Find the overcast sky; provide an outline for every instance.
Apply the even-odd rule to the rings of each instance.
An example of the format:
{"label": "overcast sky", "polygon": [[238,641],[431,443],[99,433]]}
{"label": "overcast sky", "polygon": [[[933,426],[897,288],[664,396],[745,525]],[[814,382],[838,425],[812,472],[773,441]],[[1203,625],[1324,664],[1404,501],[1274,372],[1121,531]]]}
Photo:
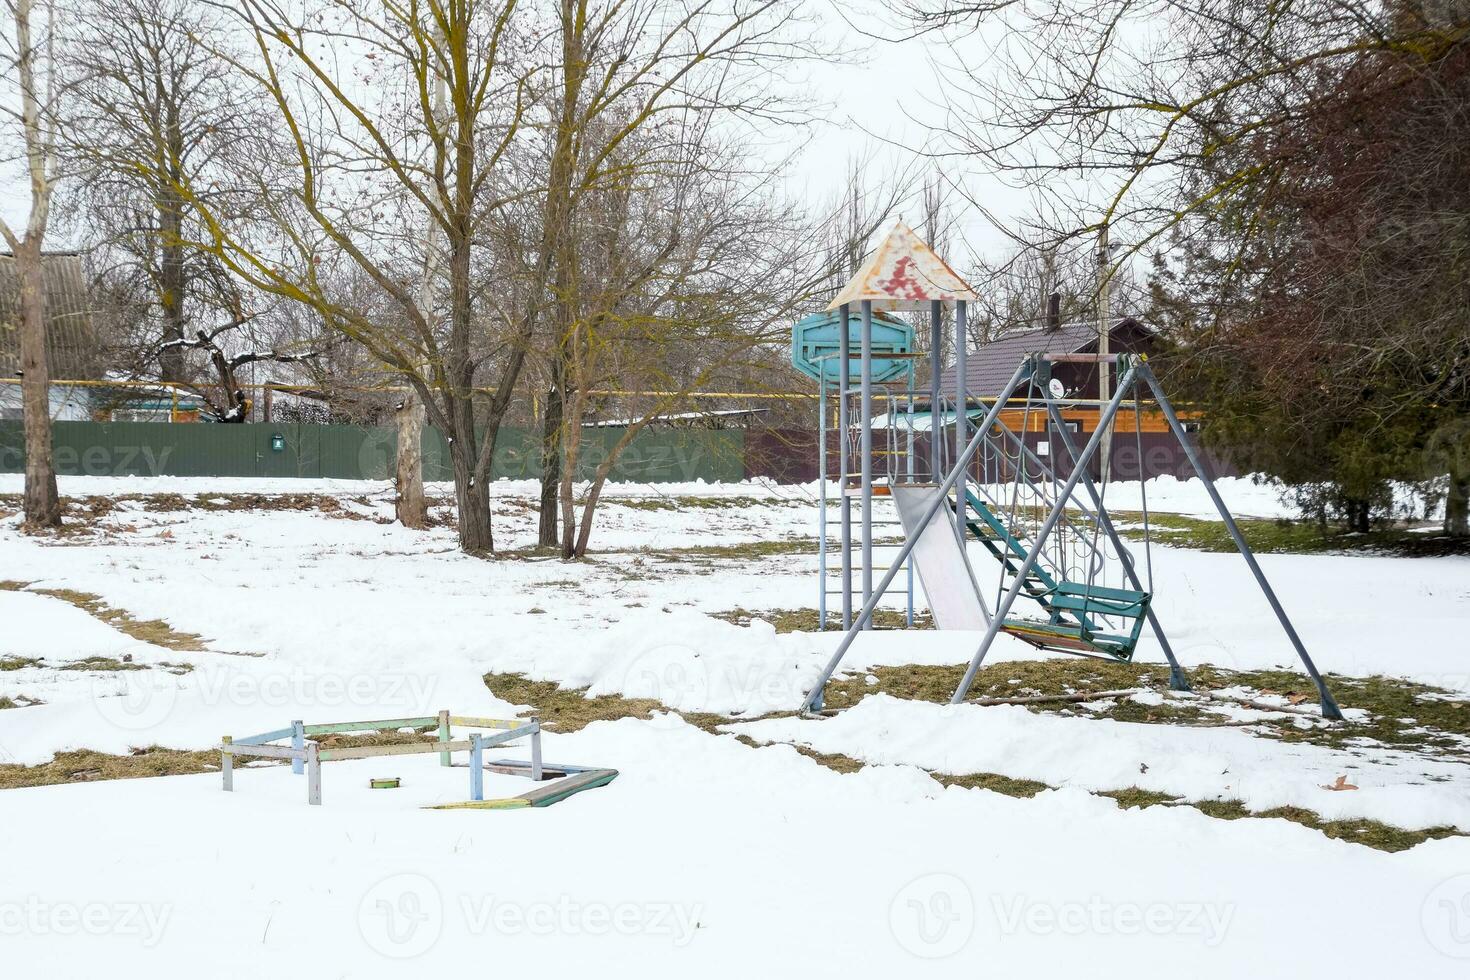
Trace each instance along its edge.
{"label": "overcast sky", "polygon": [[[795,156],[789,177],[792,191],[818,205],[841,192],[850,159],[869,159],[874,183],[913,160],[913,151],[932,144],[922,122],[938,121],[940,114],[935,105],[940,89],[931,65],[932,42],[917,39],[894,43],[864,36],[863,32],[891,36],[893,31],[880,19],[891,6],[882,0],[843,0],[846,16],[838,16],[832,0],[809,0],[808,14],[820,25],[821,42],[851,52],[847,57],[809,65],[804,69],[814,98],[832,107],[812,129],[780,135]],[[961,183],[1000,216],[1014,216],[1024,209],[1026,197],[985,176],[976,166],[952,161],[945,163],[947,177]],[[1006,239],[975,213],[965,213],[961,221],[961,239],[948,257],[958,268],[968,267],[974,254],[993,254],[1005,248]],[[24,225],[30,197],[23,170],[14,163],[0,170],[0,212],[16,229]],[[66,237],[58,231],[49,238],[50,247],[67,247]],[[911,206],[904,216],[918,224],[919,208]],[[12,83],[4,97],[12,104],[15,97]],[[979,41],[974,41],[976,58],[980,56]]]}

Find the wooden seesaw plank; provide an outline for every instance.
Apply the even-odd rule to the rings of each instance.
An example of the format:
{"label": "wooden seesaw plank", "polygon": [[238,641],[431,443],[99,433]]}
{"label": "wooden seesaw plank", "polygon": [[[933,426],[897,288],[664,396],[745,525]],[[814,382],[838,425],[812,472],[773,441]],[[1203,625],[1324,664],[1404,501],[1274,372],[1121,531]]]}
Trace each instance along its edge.
{"label": "wooden seesaw plank", "polygon": [[569,775],[563,778],[547,782],[523,794],[508,798],[480,801],[469,801],[431,806],[425,808],[436,809],[482,809],[495,810],[550,806],[580,792],[606,785],[618,776],[618,771],[611,769],[593,769]]}

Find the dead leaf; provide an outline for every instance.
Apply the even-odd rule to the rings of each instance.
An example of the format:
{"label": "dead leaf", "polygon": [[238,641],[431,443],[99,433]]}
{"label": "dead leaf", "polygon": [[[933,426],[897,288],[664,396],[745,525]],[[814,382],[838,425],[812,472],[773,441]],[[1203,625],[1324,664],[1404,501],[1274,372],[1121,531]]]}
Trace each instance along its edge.
{"label": "dead leaf", "polygon": [[1346,775],[1339,775],[1335,781],[1331,784],[1321,786],[1325,789],[1335,791],[1358,790],[1358,786],[1347,782]]}
{"label": "dead leaf", "polygon": [[1300,693],[1293,693],[1288,695],[1287,699],[1290,704],[1295,705],[1300,704],[1308,699],[1308,695]]}

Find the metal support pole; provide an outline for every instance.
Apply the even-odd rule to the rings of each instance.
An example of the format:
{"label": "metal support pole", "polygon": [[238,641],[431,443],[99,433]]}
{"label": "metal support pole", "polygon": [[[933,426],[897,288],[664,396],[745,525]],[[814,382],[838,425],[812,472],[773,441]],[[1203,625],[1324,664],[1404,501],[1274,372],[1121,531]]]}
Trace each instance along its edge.
{"label": "metal support pole", "polygon": [[[299,751],[304,749],[304,721],[296,720],[292,722],[293,731],[292,738],[292,748]],[[291,765],[293,774],[300,775],[304,772],[304,761],[300,758],[293,758]]]}
{"label": "metal support pole", "polygon": [[[955,333],[955,375],[956,381],[954,446],[957,461],[967,443],[968,413],[966,332],[967,328],[967,304],[963,299],[956,302]],[[966,490],[965,472],[961,470],[955,488],[955,524],[962,551],[966,550],[965,530]],[[1005,398],[998,399],[996,405],[1003,404],[1009,397],[1008,393]]]}
{"label": "metal support pole", "polygon": [[827,510],[828,502],[827,491],[828,471],[826,441],[826,393],[825,370],[824,365],[819,372],[818,422],[819,500],[818,528],[819,534],[819,585],[818,594],[819,630],[825,630],[827,614],[826,604],[828,579],[827,572]]}
{"label": "metal support pole", "polygon": [[1229,534],[1246,563],[1319,692],[1323,718],[1342,720],[1341,710],[1326,685],[1234,519],[1220,495],[1204,462],[1190,441],[1156,377],[1145,362],[1139,368],[1142,378],[1147,381],[1155,397],[1156,403],[1166,419],[1221,517]]}
{"label": "metal support pole", "polygon": [[942,432],[942,419],[940,382],[941,378],[942,314],[942,301],[931,301],[929,353],[930,381],[930,435],[929,439],[930,459],[929,480],[937,481],[941,472],[940,455],[940,436]]}
{"label": "metal support pole", "polygon": [[1088,441],[1077,463],[1036,535],[1026,557],[1014,575],[1012,584],[1000,602],[981,643],[964,676],[951,699],[950,704],[962,703],[992,643],[1004,624],[1005,619],[1035,564],[1050,534],[1063,515],[1066,503],[1080,479],[1083,470],[1096,452],[1104,430],[1111,422],[1122,399],[1122,392],[1128,388],[1133,378],[1134,367],[1130,364],[1119,390],[1100,417],[1099,424]]}
{"label": "metal support pole", "polygon": [[[1058,433],[1059,439],[1073,463],[1074,471],[1081,469],[1083,482],[1096,509],[1094,517],[1100,524],[1118,554],[1132,588],[1139,592],[1145,592],[1130,555],[1105,509],[1102,497],[1086,468],[1078,466],[1076,449],[1065,423],[1048,392],[1047,403],[1048,413]],[[1176,691],[1191,691],[1186,674],[1178,661],[1155,613],[1151,600],[1146,613],[1147,622],[1160,644],[1170,668],[1170,688]],[[1129,387],[1137,387],[1136,377]]]}
{"label": "metal support pole", "polygon": [[229,750],[229,746],[232,742],[232,736],[227,735],[222,737],[221,765],[222,781],[222,787],[225,792],[233,792],[233,752]]}
{"label": "metal support pole", "polygon": [[475,733],[470,736],[471,747],[470,752],[470,800],[475,801],[483,801],[483,736],[479,733]]}
{"label": "metal support pole", "polygon": [[[854,625],[848,629],[838,648],[825,666],[819,678],[803,702],[801,711],[820,710],[825,685],[850,648],[857,635],[868,623],[876,606],[916,546],[920,531],[912,535],[905,535],[905,542],[860,612]],[[986,416],[982,424],[939,487],[922,517],[915,525],[916,529],[924,529],[944,504],[963,471],[984,441],[984,434],[999,414],[1001,407],[1032,369],[1032,364],[1028,360],[1019,366]]]}
{"label": "metal support pole", "polygon": [[[1111,350],[1111,324],[1109,320],[1109,298],[1111,278],[1109,233],[1108,225],[1104,223],[1099,230],[1097,251],[1098,297],[1097,302],[1098,324],[1098,352],[1100,356],[1097,363],[1099,399],[1105,402],[1111,399]],[[1103,437],[1100,459],[1100,477],[1105,484],[1109,479],[1111,472],[1112,438],[1109,432]]]}
{"label": "metal support pole", "polygon": [[[906,427],[907,433],[905,448],[905,472],[907,483],[915,483],[916,467],[915,455],[916,443],[914,427],[915,402],[916,364],[912,359],[908,364],[907,389]],[[914,565],[911,560],[908,564],[907,581],[906,627],[912,628],[914,620],[915,573]]]}
{"label": "metal support pole", "polygon": [[[872,325],[872,300],[863,300],[861,304],[861,404],[860,408],[861,496],[862,597],[865,604],[872,593]],[[891,398],[886,405],[891,416],[892,403]]]}
{"label": "metal support pole", "polygon": [[307,744],[307,766],[308,800],[309,805],[321,805],[321,775],[319,753],[319,744],[313,740]]}
{"label": "metal support pole", "polygon": [[839,453],[840,545],[842,593],[842,621],[844,630],[851,626],[852,610],[851,513],[851,499],[848,493],[850,466],[849,437],[849,373],[850,351],[849,324],[850,306],[844,303],[839,309],[839,397],[838,424],[840,440]]}
{"label": "metal support pole", "polygon": [[534,718],[533,723],[534,727],[531,734],[531,778],[539,783],[543,778],[543,768],[540,725],[539,718]]}

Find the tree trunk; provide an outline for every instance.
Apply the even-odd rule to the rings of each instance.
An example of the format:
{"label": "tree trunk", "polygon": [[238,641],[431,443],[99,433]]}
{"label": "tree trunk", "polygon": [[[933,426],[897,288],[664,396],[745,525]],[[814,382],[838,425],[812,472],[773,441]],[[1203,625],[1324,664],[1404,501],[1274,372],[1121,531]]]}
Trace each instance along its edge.
{"label": "tree trunk", "polygon": [[[174,194],[164,191],[160,196],[158,211],[160,235],[159,305],[163,323],[161,343],[165,345],[184,338],[184,254],[181,239],[181,205]],[[161,380],[179,382],[184,381],[184,350],[179,346],[163,346],[158,355]]]}
{"label": "tree trunk", "polygon": [[570,408],[562,417],[562,441],[563,451],[559,484],[559,493],[562,523],[561,534],[561,555],[564,560],[576,557],[575,475],[581,448],[581,413],[582,396],[574,389],[566,394]]}
{"label": "tree trunk", "polygon": [[424,409],[415,392],[409,391],[396,412],[397,430],[396,469],[395,482],[396,491],[395,510],[397,520],[406,528],[423,529],[427,524],[427,512],[423,483],[421,442],[424,425]]}
{"label": "tree trunk", "polygon": [[543,425],[538,545],[542,547],[555,547],[558,542],[558,490],[561,474],[561,443],[562,399],[560,379],[561,371],[557,368],[554,372],[556,379],[547,394],[546,408]]}
{"label": "tree trunk", "polygon": [[477,446],[474,428],[473,408],[470,398],[447,398],[451,427],[449,449],[454,477],[459,526],[460,549],[468,554],[481,555],[493,553],[493,540],[488,495],[488,480],[475,480],[475,465],[477,458]]}
{"label": "tree trunk", "polygon": [[29,528],[55,527],[61,525],[61,509],[54,466],[52,430],[49,406],[49,368],[47,364],[45,302],[40,241],[29,236],[21,248],[15,250],[14,259],[20,285],[22,390],[25,450],[24,521]]}
{"label": "tree trunk", "polygon": [[594,514],[600,497],[601,490],[605,483],[605,475],[600,473],[588,488],[574,550],[572,555],[577,558],[585,558],[588,549]]}
{"label": "tree trunk", "polygon": [[1470,472],[1452,471],[1449,475],[1445,508],[1445,534],[1454,537],[1470,537]]}
{"label": "tree trunk", "polygon": [[617,460],[643,427],[643,423],[639,422],[626,429],[618,441],[608,450],[598,466],[588,487],[583,507],[573,552],[575,558],[585,558],[588,549],[595,512],[599,502],[601,492]]}

